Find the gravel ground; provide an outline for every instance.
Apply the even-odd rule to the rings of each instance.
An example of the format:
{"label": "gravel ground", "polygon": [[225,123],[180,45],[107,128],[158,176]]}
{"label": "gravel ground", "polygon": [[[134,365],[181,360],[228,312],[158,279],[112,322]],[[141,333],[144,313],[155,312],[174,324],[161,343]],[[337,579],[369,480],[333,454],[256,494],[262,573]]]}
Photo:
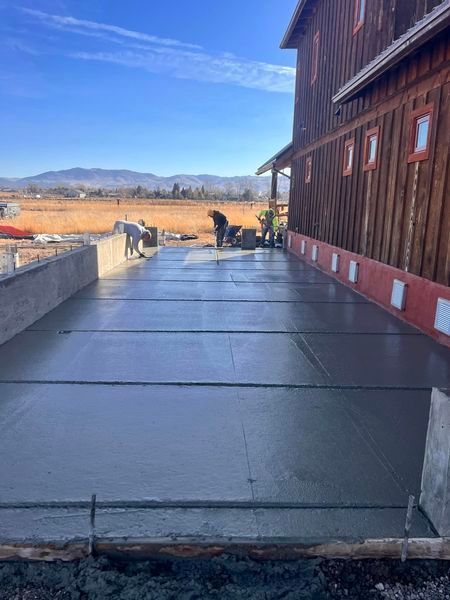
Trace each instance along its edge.
{"label": "gravel ground", "polygon": [[[53,258],[58,252],[58,255],[70,250],[70,246],[66,243],[60,244],[36,244],[30,240],[19,240],[15,241],[10,239],[0,239],[0,252],[8,251],[10,246],[17,246],[20,260],[20,265],[24,266],[38,260],[42,261],[48,258]],[[73,248],[78,247],[74,243]]]}
{"label": "gravel ground", "polygon": [[90,559],[75,563],[0,563],[0,600],[102,600],[112,598],[116,600],[165,600],[170,599],[191,600],[205,598],[225,600],[247,599],[258,600],[320,600],[345,598],[351,600],[406,599],[443,600],[450,599],[450,564],[442,562],[410,562],[405,565],[392,561],[331,561],[259,562],[233,557],[222,557],[208,560],[159,561],[121,564],[102,559]]}

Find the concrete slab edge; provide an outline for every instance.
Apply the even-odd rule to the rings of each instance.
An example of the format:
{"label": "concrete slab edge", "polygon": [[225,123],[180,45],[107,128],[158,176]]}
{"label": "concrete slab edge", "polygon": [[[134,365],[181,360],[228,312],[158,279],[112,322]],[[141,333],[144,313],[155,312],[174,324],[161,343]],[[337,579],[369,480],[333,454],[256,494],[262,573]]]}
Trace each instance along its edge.
{"label": "concrete slab edge", "polygon": [[[138,560],[211,558],[226,554],[262,560],[290,560],[312,558],[356,560],[373,559],[401,559],[403,538],[370,539],[353,541],[343,540],[335,540],[308,542],[297,540],[284,541],[277,539],[266,539],[259,541],[244,539],[209,539],[205,540],[191,539],[95,539],[95,555],[116,559],[133,561]],[[30,542],[0,544],[0,561],[42,561],[47,562],[62,561],[67,562],[80,560],[89,556],[88,541],[77,540],[63,543],[47,542],[36,543]],[[408,544],[408,560],[450,560],[450,538],[411,538]]]}

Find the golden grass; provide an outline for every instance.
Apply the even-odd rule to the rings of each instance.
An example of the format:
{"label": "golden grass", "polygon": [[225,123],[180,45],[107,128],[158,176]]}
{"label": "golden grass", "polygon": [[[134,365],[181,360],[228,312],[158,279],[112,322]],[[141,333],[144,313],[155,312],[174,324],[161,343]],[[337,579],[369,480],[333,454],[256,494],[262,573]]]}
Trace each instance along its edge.
{"label": "golden grass", "polygon": [[204,202],[163,200],[121,200],[118,207],[116,199],[100,200],[65,200],[51,199],[29,200],[20,200],[22,211],[20,216],[7,222],[10,224],[34,234],[43,233],[65,234],[70,233],[78,234],[86,232],[95,233],[103,233],[111,231],[115,221],[126,217],[129,221],[145,220],[147,226],[153,226],[176,233],[190,233],[199,234],[212,232],[212,221],[207,215],[208,208],[216,208],[225,214],[231,224],[256,227],[257,223],[255,215],[266,205],[259,203],[248,204],[240,203],[212,203]]}

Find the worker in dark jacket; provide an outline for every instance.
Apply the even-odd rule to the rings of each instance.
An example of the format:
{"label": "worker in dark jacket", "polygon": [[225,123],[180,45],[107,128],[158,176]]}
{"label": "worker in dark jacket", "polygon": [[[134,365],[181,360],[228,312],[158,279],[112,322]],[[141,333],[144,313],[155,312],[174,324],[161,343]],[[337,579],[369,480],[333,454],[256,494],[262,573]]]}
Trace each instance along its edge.
{"label": "worker in dark jacket", "polygon": [[215,210],[208,210],[208,216],[212,218],[214,222],[214,230],[216,237],[216,245],[219,249],[223,244],[223,239],[228,225],[228,221],[226,216],[220,212]]}

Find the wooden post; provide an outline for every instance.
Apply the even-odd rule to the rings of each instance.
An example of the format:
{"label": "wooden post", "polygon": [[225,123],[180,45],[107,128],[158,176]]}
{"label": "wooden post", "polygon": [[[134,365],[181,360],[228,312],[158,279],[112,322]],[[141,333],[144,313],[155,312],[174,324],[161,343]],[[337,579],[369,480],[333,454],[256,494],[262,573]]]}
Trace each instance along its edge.
{"label": "wooden post", "polygon": [[274,170],[272,170],[272,174],[271,193],[271,200],[275,200],[275,204],[276,203],[278,191],[278,172]]}

